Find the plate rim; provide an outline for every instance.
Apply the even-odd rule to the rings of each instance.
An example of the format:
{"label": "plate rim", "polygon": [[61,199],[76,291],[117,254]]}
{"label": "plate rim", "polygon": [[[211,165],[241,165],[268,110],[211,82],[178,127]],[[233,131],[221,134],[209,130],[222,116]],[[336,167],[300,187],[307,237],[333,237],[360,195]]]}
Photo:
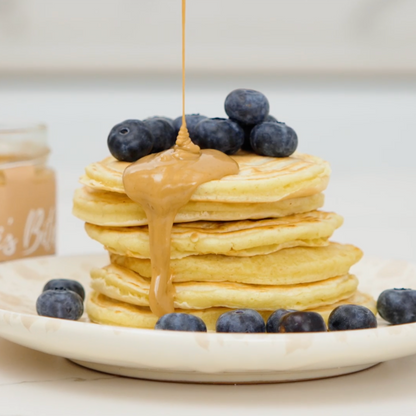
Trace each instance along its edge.
{"label": "plate rim", "polygon": [[[75,360],[122,366],[122,359],[119,363],[98,358],[89,352],[82,354],[59,353],[60,346],[63,341],[71,343],[74,334],[82,336],[86,346],[101,342],[106,339],[112,344],[117,343],[116,339],[124,341],[117,347],[119,351],[129,351],[129,342],[139,341],[150,348],[162,351],[164,346],[169,344],[179,350],[183,348],[185,354],[196,354],[188,365],[197,374],[205,374],[203,365],[196,365],[195,358],[208,357],[211,351],[213,359],[225,360],[230,359],[230,363],[223,364],[221,372],[230,373],[242,371],[254,371],[253,363],[237,364],[233,356],[253,351],[271,358],[274,347],[281,356],[285,350],[290,360],[297,356],[304,364],[309,361],[303,357],[305,349],[311,352],[310,366],[318,368],[325,368],[324,351],[332,353],[332,360],[342,360],[342,353],[330,351],[327,346],[339,346],[344,352],[350,348],[351,354],[356,354],[363,342],[376,348],[375,354],[367,355],[365,359],[356,356],[359,364],[370,364],[416,354],[416,323],[397,325],[390,325],[369,329],[349,331],[318,332],[314,333],[260,334],[171,331],[167,331],[97,324],[92,322],[64,320],[0,308],[0,336],[29,348]],[[105,253],[58,256],[47,256],[0,263],[0,271],[10,263],[34,261],[52,261],[51,269],[60,260],[77,260],[79,264],[85,261],[101,261],[106,259]],[[386,345],[394,346],[396,340],[406,338],[406,343],[402,342],[392,351],[386,351]],[[275,363],[269,371],[287,371],[279,363]],[[151,366],[147,368],[156,370],[162,368],[171,370],[175,367],[174,362],[171,367]],[[355,362],[349,355],[344,362],[345,366]],[[186,364],[182,359],[182,370],[177,365],[176,371],[180,374]],[[112,348],[108,347],[105,351],[108,357]],[[43,337],[48,339],[49,345],[45,345]],[[293,350],[288,353],[288,345]],[[260,371],[265,371],[263,363]],[[377,349],[377,345],[384,347]],[[388,358],[379,359],[383,356]]]}

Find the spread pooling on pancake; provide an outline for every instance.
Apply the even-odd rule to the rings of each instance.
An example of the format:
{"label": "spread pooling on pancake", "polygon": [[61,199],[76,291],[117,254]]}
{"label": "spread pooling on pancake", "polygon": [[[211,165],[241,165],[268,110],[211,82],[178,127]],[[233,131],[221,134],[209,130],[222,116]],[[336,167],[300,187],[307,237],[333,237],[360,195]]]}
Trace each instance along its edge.
{"label": "spread pooling on pancake", "polygon": [[[194,193],[191,198],[191,202],[200,202],[215,203],[220,202],[232,204],[261,203],[272,203],[288,199],[310,196],[324,191],[328,184],[331,171],[329,163],[318,157],[305,154],[297,153],[287,158],[278,158],[266,157],[246,152],[240,152],[231,156],[239,164],[239,171],[237,175],[230,175],[219,180],[202,184]],[[86,167],[85,174],[81,179],[82,183],[90,188],[124,194],[125,192],[122,181],[122,174],[129,163],[116,160],[110,156],[101,161],[93,163]]]}
{"label": "spread pooling on pancake", "polygon": [[182,61],[183,81],[183,108],[182,125],[174,148],[158,153],[146,156],[126,168],[123,175],[123,182],[126,193],[134,201],[142,206],[148,219],[149,229],[150,254],[152,269],[152,276],[149,297],[150,308],[155,315],[160,316],[174,311],[172,277],[170,271],[170,240],[173,223],[176,215],[180,208],[190,200],[192,194],[200,184],[238,173],[238,165],[233,159],[221,152],[212,149],[202,150],[196,145],[192,143],[186,126],[184,98],[185,94],[185,8],[186,0],[182,0],[182,9],[183,53]]}

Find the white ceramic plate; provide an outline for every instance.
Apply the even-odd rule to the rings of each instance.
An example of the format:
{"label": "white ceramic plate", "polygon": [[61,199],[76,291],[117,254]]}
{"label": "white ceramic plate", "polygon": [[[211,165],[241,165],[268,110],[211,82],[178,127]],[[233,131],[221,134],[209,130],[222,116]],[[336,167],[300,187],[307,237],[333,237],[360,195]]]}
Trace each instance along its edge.
{"label": "white ceramic plate", "polygon": [[[88,322],[86,317],[76,322],[36,316],[35,303],[45,282],[53,278],[68,278],[78,280],[88,289],[89,271],[91,267],[104,265],[107,261],[104,255],[99,256],[49,257],[21,260],[0,264],[0,336],[27,347],[47,353],[65,357],[89,368],[116,374],[147,379],[171,381],[225,383],[260,383],[301,380],[335,376],[363,370],[381,362],[411,355],[416,353],[416,324],[393,326],[380,325],[378,329],[328,333],[284,334],[227,334],[156,331],[96,325]],[[416,266],[404,262],[364,259],[354,270],[361,280],[361,289],[377,296],[383,289],[395,287],[416,287]]]}

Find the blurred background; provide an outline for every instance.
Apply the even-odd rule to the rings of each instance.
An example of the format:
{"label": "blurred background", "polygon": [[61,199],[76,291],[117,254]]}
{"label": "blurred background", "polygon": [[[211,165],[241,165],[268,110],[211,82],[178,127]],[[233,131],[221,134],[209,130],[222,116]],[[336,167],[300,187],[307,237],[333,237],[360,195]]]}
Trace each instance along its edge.
{"label": "blurred background", "polygon": [[[231,90],[242,87],[260,90],[269,98],[272,115],[294,128],[299,136],[299,151],[321,156],[331,162],[333,174],[327,193],[326,209],[336,211],[345,217],[345,224],[335,235],[335,240],[354,243],[370,255],[416,261],[416,162],[416,2],[411,0],[187,0],[187,112],[204,114],[211,117],[224,116],[223,101]],[[101,248],[85,236],[81,222],[70,215],[72,194],[85,165],[107,156],[106,138],[113,125],[127,118],[144,118],[154,115],[179,116],[181,108],[181,0],[0,0],[0,121],[42,121],[48,124],[52,152],[51,163],[58,173],[58,254],[100,252]]]}

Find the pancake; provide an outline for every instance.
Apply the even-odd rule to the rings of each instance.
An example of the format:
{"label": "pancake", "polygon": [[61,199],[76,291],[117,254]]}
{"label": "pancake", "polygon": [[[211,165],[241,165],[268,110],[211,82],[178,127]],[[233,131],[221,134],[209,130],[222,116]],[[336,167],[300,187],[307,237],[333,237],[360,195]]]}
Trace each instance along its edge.
{"label": "pancake", "polygon": [[[255,219],[274,218],[312,211],[321,208],[324,203],[324,195],[320,193],[305,197],[286,199],[282,201],[263,203],[237,203],[190,201],[179,211],[175,219],[175,223],[199,221],[235,221],[249,219]],[[126,227],[147,225],[147,218],[144,211],[140,205],[134,202],[124,194],[112,192],[95,190],[86,186],[75,191],[73,202],[73,214],[83,221],[97,225],[116,227]]]}
{"label": "pancake", "polygon": [[[230,282],[187,282],[174,284],[174,308],[189,309],[203,309],[215,307],[242,308],[250,308],[258,310],[274,310],[280,308],[303,310],[322,306],[336,302],[349,297],[355,292],[359,282],[355,276],[347,274],[317,282],[293,285],[252,285]],[[147,279],[132,271],[123,267],[112,264],[100,269],[91,269],[91,287],[96,291],[114,299],[139,306],[149,306],[149,299],[150,279]]]}
{"label": "pancake", "polygon": [[[192,255],[209,254],[220,254],[230,256],[247,256],[262,255],[274,252],[284,248],[300,246],[321,246],[328,245],[327,240],[337,228],[341,226],[343,219],[338,214],[319,211],[313,211],[308,213],[298,214],[277,219],[251,220],[228,222],[195,222],[183,224],[175,224],[172,229],[171,242],[171,258],[181,258]],[[105,246],[108,251],[117,254],[140,258],[150,258],[148,230],[146,226],[140,227],[120,228],[102,227],[86,223],[85,227],[87,234],[93,239]]]}
{"label": "pancake", "polygon": [[[225,281],[250,284],[277,285],[296,284],[324,280],[331,277],[347,274],[351,267],[361,259],[362,251],[354,246],[339,244],[330,242],[328,246],[322,247],[297,247],[285,249],[269,254],[250,257],[235,257],[219,255],[211,255],[189,256],[182,259],[171,260],[170,266],[174,282],[210,281],[215,282]],[[111,263],[133,270],[145,278],[151,278],[151,264],[149,260],[110,254]]]}
{"label": "pancake", "polygon": [[[276,158],[261,156],[246,152],[241,152],[236,155],[231,156],[239,165],[239,173],[200,185],[192,195],[191,201],[206,201],[246,203],[275,202],[281,200],[309,196],[322,192],[327,186],[330,174],[330,168],[328,163],[317,157],[298,153],[286,158]],[[129,162],[121,162],[112,157],[108,157],[100,162],[94,163],[86,167],[85,174],[80,180],[82,184],[95,189],[120,193],[125,193],[122,178],[123,173]]]}
{"label": "pancake", "polygon": [[[149,308],[136,306],[109,298],[96,292],[92,292],[87,299],[86,310],[91,321],[100,324],[129,327],[153,329],[158,319],[150,310]],[[376,303],[372,297],[366,294],[357,292],[349,298],[333,304],[313,309],[322,315],[326,322],[332,310],[343,304],[352,304],[364,306],[368,308],[375,314],[377,313],[376,307]],[[225,308],[212,308],[201,310],[176,310],[176,312],[190,313],[203,319],[209,331],[215,331],[216,321],[220,315],[230,310]],[[272,311],[260,311],[265,321],[270,315]]]}

